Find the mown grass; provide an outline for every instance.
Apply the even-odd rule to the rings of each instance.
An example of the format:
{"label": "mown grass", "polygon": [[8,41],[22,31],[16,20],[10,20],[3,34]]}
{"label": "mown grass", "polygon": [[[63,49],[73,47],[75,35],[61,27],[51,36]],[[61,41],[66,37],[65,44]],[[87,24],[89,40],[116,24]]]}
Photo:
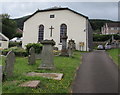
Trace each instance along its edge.
{"label": "mown grass", "polygon": [[[68,57],[64,57],[56,56],[54,59],[54,64],[56,69],[54,70],[37,70],[37,68],[41,63],[41,61],[39,60],[36,61],[36,64],[32,65],[28,65],[27,58],[18,57],[16,58],[16,62],[14,66],[14,73],[13,77],[10,78],[3,82],[3,89],[2,87],[3,93],[70,93],[71,89],[71,84],[74,79],[74,76],[76,72],[76,68],[80,65],[81,61],[80,63],[80,56],[81,58],[80,52],[76,51],[78,52],[74,52],[74,57],[72,58]],[[39,72],[48,72],[48,73],[50,72],[63,73],[64,75],[61,81],[57,80],[49,79],[41,77],[29,77],[25,75],[28,72],[34,72],[32,71]],[[41,81],[40,85],[41,86],[35,89],[22,87],[17,86],[19,85],[19,84],[30,80],[39,80]]]}
{"label": "mown grass", "polygon": [[2,60],[1,53],[1,49],[0,51],[0,65],[2,65]]}
{"label": "mown grass", "polygon": [[119,57],[120,53],[120,47],[119,49],[115,49],[107,50],[107,51],[112,58],[113,60],[116,64],[120,64],[119,61],[120,55]]}

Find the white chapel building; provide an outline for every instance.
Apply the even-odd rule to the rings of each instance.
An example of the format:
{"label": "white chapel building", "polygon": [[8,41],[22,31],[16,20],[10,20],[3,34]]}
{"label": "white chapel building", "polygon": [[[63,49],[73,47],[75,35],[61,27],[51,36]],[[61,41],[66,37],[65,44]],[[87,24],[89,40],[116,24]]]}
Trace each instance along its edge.
{"label": "white chapel building", "polygon": [[62,47],[61,37],[64,33],[67,37],[68,36],[67,42],[72,39],[73,40],[75,41],[76,49],[79,50],[84,51],[88,51],[92,49],[92,29],[90,24],[89,21],[88,17],[83,15],[68,8],[54,7],[55,8],[51,8],[43,10],[38,10],[25,20],[24,24],[23,35],[23,39],[22,46],[24,49],[26,44],[27,45],[29,43],[37,43],[41,41],[46,39],[50,40],[53,39],[56,43],[55,47],[59,47],[58,48],[60,51]]}

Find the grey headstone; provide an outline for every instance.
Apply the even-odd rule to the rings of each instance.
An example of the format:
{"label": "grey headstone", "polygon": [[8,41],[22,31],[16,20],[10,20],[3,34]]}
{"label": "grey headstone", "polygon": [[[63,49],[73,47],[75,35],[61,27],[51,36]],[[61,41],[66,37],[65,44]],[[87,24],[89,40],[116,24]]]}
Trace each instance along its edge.
{"label": "grey headstone", "polygon": [[74,44],[72,40],[69,40],[68,45],[68,53],[70,57],[73,55]]}
{"label": "grey headstone", "polygon": [[27,73],[27,76],[31,76],[36,77],[36,76],[41,77],[45,77],[51,79],[57,80],[61,80],[63,76],[63,74],[61,73],[40,73],[34,72],[31,72]]}
{"label": "grey headstone", "polygon": [[68,37],[63,35],[62,40],[62,47],[61,54],[59,55],[64,56],[68,56],[67,43],[67,39]]}
{"label": "grey headstone", "polygon": [[4,71],[6,78],[12,77],[11,76],[13,75],[14,67],[15,59],[15,55],[13,51],[9,51],[6,57],[6,59],[5,64],[6,62]]}
{"label": "grey headstone", "polygon": [[30,55],[28,57],[28,64],[35,64],[35,59],[36,61],[35,54],[35,50],[32,46],[29,51]]}
{"label": "grey headstone", "polygon": [[42,63],[38,68],[39,69],[53,69],[54,67],[54,60],[53,47],[55,44],[56,43],[52,40],[45,40],[40,43],[43,44],[43,48],[41,53],[41,57]]}

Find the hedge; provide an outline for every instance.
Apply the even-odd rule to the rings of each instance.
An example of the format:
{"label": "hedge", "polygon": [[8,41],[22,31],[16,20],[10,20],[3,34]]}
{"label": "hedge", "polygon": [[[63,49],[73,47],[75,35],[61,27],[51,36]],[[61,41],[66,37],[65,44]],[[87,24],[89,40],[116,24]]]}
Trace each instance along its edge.
{"label": "hedge", "polygon": [[[93,41],[106,41],[112,38],[112,35],[106,35],[94,34],[93,37]],[[115,40],[120,40],[120,35],[116,34],[113,34]]]}
{"label": "hedge", "polygon": [[22,46],[22,42],[9,42],[9,48],[12,47],[16,47],[14,46],[21,47]]}
{"label": "hedge", "polygon": [[35,53],[39,54],[40,53],[41,53],[43,45],[39,43],[30,43],[26,45],[26,50],[29,55],[29,51],[32,46],[35,50]]}
{"label": "hedge", "polygon": [[27,50],[22,49],[24,48],[13,47],[11,48],[2,50],[2,54],[5,55],[7,55],[8,52],[12,50],[15,54],[17,56],[22,56],[26,57],[28,55],[26,51]]}

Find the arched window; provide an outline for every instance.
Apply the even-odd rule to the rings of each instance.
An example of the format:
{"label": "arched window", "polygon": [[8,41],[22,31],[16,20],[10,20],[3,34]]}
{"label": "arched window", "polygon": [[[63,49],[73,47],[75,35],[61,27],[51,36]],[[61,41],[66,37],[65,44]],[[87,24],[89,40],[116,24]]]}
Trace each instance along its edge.
{"label": "arched window", "polygon": [[65,24],[61,24],[60,29],[60,42],[62,42],[61,37],[64,36],[62,35],[67,36],[67,25]]}
{"label": "arched window", "polygon": [[44,38],[44,25],[40,25],[39,28],[38,38],[38,42],[42,41]]}

